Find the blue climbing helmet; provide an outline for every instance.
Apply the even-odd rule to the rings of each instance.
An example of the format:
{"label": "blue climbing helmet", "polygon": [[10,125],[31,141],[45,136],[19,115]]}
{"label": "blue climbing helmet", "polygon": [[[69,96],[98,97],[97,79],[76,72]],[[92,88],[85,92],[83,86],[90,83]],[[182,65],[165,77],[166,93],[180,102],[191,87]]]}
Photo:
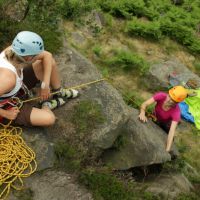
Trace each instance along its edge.
{"label": "blue climbing helmet", "polygon": [[44,51],[44,44],[42,38],[37,34],[33,32],[27,31],[22,31],[21,33],[20,31],[14,39],[12,43],[12,49],[17,55],[22,56],[36,55],[42,53],[40,52]]}

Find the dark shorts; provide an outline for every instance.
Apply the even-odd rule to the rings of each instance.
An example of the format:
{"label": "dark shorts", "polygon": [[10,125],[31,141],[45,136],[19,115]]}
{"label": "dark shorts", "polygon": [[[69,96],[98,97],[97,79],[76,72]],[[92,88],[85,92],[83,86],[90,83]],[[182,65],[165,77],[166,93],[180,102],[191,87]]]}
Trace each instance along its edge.
{"label": "dark shorts", "polygon": [[157,121],[156,124],[159,125],[168,135],[170,128],[170,124],[172,123],[165,123]]}
{"label": "dark shorts", "polygon": [[[20,110],[20,112],[17,117],[14,121],[15,124],[19,125],[30,126],[32,125],[30,119],[30,117],[33,107],[30,103],[24,103],[24,104]],[[32,65],[28,66],[29,67],[24,68],[23,73],[23,81],[25,85],[26,85],[28,89],[31,89],[35,87],[40,81],[36,78]]]}

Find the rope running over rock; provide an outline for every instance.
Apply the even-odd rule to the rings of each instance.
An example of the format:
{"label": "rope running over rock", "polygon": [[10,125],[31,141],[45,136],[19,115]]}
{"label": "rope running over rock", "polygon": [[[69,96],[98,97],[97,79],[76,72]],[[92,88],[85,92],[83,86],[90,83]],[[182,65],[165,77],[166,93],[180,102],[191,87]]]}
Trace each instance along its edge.
{"label": "rope running over rock", "polygon": [[[21,136],[22,132],[22,128],[18,127],[11,126],[12,120],[6,125],[0,123],[0,180],[0,200],[6,199],[10,191],[11,187],[17,190],[23,189],[23,182],[22,178],[28,177],[36,171],[37,165],[35,158],[35,154],[31,148],[27,146],[25,142]],[[99,82],[105,80],[105,78],[93,81],[72,87],[66,89],[74,89],[79,88]],[[22,101],[15,97],[15,99],[19,104],[19,110],[24,103],[40,99],[40,97],[37,97],[30,99]],[[60,92],[55,92],[50,94],[52,95]]]}

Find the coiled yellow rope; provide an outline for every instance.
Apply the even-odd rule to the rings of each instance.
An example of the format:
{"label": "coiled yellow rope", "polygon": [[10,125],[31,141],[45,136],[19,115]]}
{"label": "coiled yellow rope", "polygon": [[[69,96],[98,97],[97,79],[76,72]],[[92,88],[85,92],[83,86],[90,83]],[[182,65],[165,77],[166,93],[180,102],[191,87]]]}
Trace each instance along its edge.
{"label": "coiled yellow rope", "polygon": [[[21,136],[22,132],[22,128],[18,127],[11,126],[11,121],[6,125],[0,123],[0,200],[5,200],[8,195],[10,191],[11,187],[17,190],[23,189],[23,182],[22,178],[29,176],[36,171],[37,165],[35,158],[35,154],[31,148],[27,146],[25,142]],[[93,81],[76,86],[68,88],[66,89],[71,89],[80,88],[92,84],[105,80],[105,78]],[[17,98],[13,98],[19,105],[19,109],[25,103],[39,99],[41,97],[37,97],[22,101]],[[55,92],[50,94],[53,95],[59,92]]]}
{"label": "coiled yellow rope", "polygon": [[17,190],[19,190],[23,189],[23,183],[22,178],[30,176],[30,175],[36,171],[37,165],[36,161],[35,160],[35,154],[32,149],[27,146],[25,142],[21,136],[23,130],[19,127],[15,127],[10,125],[10,123],[7,125],[0,124],[2,126],[0,129],[0,189],[1,187],[0,194],[0,198],[1,200],[5,199],[8,195],[11,187]]}

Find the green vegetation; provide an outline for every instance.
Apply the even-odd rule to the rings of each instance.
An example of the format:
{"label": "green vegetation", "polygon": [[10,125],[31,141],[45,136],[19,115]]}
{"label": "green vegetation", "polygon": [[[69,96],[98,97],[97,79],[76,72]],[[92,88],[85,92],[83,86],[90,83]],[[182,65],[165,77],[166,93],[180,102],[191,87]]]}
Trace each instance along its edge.
{"label": "green vegetation", "polygon": [[197,194],[191,193],[189,194],[181,194],[175,199],[178,200],[199,200],[199,196],[195,195]]}
{"label": "green vegetation", "polygon": [[[85,0],[81,1],[75,0],[59,0],[55,1],[51,0],[37,1],[29,0],[29,10],[25,19],[21,22],[13,22],[10,20],[3,18],[0,24],[0,35],[2,47],[11,42],[15,34],[21,30],[31,30],[39,33],[44,38],[47,49],[54,52],[58,51],[61,44],[58,28],[58,23],[60,14],[67,19],[78,19],[82,16],[87,14],[90,11],[95,9],[104,11],[107,15],[107,20],[108,24],[112,25],[112,20],[109,16],[109,14],[119,18],[120,17],[126,20],[131,20],[127,24],[125,30],[132,35],[136,35],[150,39],[159,40],[165,36],[168,36],[188,48],[192,53],[200,53],[200,40],[197,35],[199,32],[200,8],[198,0],[185,0],[181,5],[177,6],[169,0],[147,0],[149,1],[141,0],[100,0],[96,1],[92,0]],[[94,31],[100,33],[99,27],[94,27]],[[1,7],[7,1],[1,1],[0,6]],[[48,6],[48,12],[45,11]]]}
{"label": "green vegetation", "polygon": [[200,53],[200,40],[197,35],[199,32],[200,11],[199,0],[185,0],[182,4],[177,6],[170,0],[105,0],[100,0],[96,1],[88,0],[81,1],[75,0],[64,0],[62,7],[63,12],[61,13],[67,18],[76,18],[81,16],[85,14],[93,9],[98,9],[110,14],[116,17],[121,18],[125,20],[130,20],[126,26],[125,30],[132,35],[136,35],[150,39],[159,40],[165,36],[169,36],[170,38],[175,40],[181,44],[187,47],[191,52],[196,53]]}
{"label": "green vegetation", "polygon": [[[16,34],[22,30],[25,30],[37,32],[43,38],[45,45],[45,49],[54,53],[54,52],[58,52],[58,51],[62,45],[62,39],[61,34],[58,27],[59,19],[60,13],[59,15],[58,4],[53,0],[49,0],[37,1],[29,0],[29,9],[27,14],[25,18],[21,21],[20,22],[12,20],[7,17],[5,18],[6,17],[0,15],[0,41],[1,45],[0,48],[1,50],[10,45]],[[2,9],[2,5],[0,3],[0,9]],[[47,9],[48,7],[48,11],[47,13]]]}
{"label": "green vegetation", "polygon": [[98,45],[94,46],[92,50],[93,50],[94,54],[99,57],[100,57],[102,49],[99,45],[97,46]]}
{"label": "green vegetation", "polygon": [[94,129],[98,124],[102,124],[105,120],[104,116],[103,115],[101,107],[97,102],[91,101],[87,100],[89,101],[81,101],[75,108],[74,114],[72,118],[73,123],[76,125],[77,131],[79,133],[85,133],[83,134],[90,132],[90,130]]}
{"label": "green vegetation", "polygon": [[[179,137],[176,142],[179,148],[180,149],[182,150],[182,154],[184,159],[185,160],[199,172],[200,172],[200,164],[199,155],[200,151],[199,146],[200,144],[199,139],[199,135],[193,132],[188,132],[190,133],[185,133],[179,136]],[[190,138],[190,140],[187,139]]]}
{"label": "green vegetation", "polygon": [[178,173],[183,172],[184,172],[185,166],[186,168],[186,163],[184,159],[181,157],[178,158],[171,162],[168,162],[164,163],[163,168],[163,169],[168,172],[172,172],[176,173],[174,172],[180,172]]}
{"label": "green vegetation", "polygon": [[142,74],[144,74],[147,70],[149,66],[148,64],[143,58],[136,54],[131,52],[119,50],[120,51],[114,51],[114,56],[111,58],[104,61],[107,65],[114,68],[114,67],[118,69],[122,69],[126,71],[130,71],[133,70],[138,71]]}
{"label": "green vegetation", "polygon": [[160,23],[158,21],[152,22],[138,20],[137,18],[134,18],[132,21],[127,24],[126,30],[130,35],[134,35],[144,37],[144,38],[158,40],[162,38],[163,37],[162,32],[160,28]]}
{"label": "green vegetation", "polygon": [[97,6],[96,2],[93,0],[81,0],[83,1],[75,0],[62,0],[61,3],[61,11],[63,16],[68,19],[75,19],[85,14],[93,9],[95,9]]}
{"label": "green vegetation", "polygon": [[[146,100],[144,99],[143,99],[139,93],[135,91],[131,91],[133,92],[128,92],[123,94],[123,97],[126,103],[136,109],[140,109],[141,104]],[[148,113],[152,113],[154,109],[154,105],[150,105],[149,107],[148,105],[146,112]]]}
{"label": "green vegetation", "polygon": [[125,146],[127,142],[127,140],[124,135],[124,134],[120,135],[119,135],[115,141],[112,147],[113,148],[117,149],[118,150],[119,150]]}
{"label": "green vegetation", "polygon": [[81,156],[80,152],[79,154],[78,151],[78,150],[72,147],[72,146],[65,142],[60,142],[62,141],[58,142],[57,142],[55,146],[55,154],[57,159],[55,165],[56,167],[61,168],[65,170],[75,171],[80,170]]}
{"label": "green vegetation", "polygon": [[94,198],[96,200],[104,199],[105,200],[136,200],[140,199],[147,200],[158,200],[159,198],[155,196],[150,193],[142,191],[138,191],[134,189],[134,185],[125,185],[122,181],[118,179],[108,171],[103,170],[101,171],[90,170],[86,170],[81,174],[80,178],[80,182],[86,186],[88,187],[88,189],[92,190]]}

